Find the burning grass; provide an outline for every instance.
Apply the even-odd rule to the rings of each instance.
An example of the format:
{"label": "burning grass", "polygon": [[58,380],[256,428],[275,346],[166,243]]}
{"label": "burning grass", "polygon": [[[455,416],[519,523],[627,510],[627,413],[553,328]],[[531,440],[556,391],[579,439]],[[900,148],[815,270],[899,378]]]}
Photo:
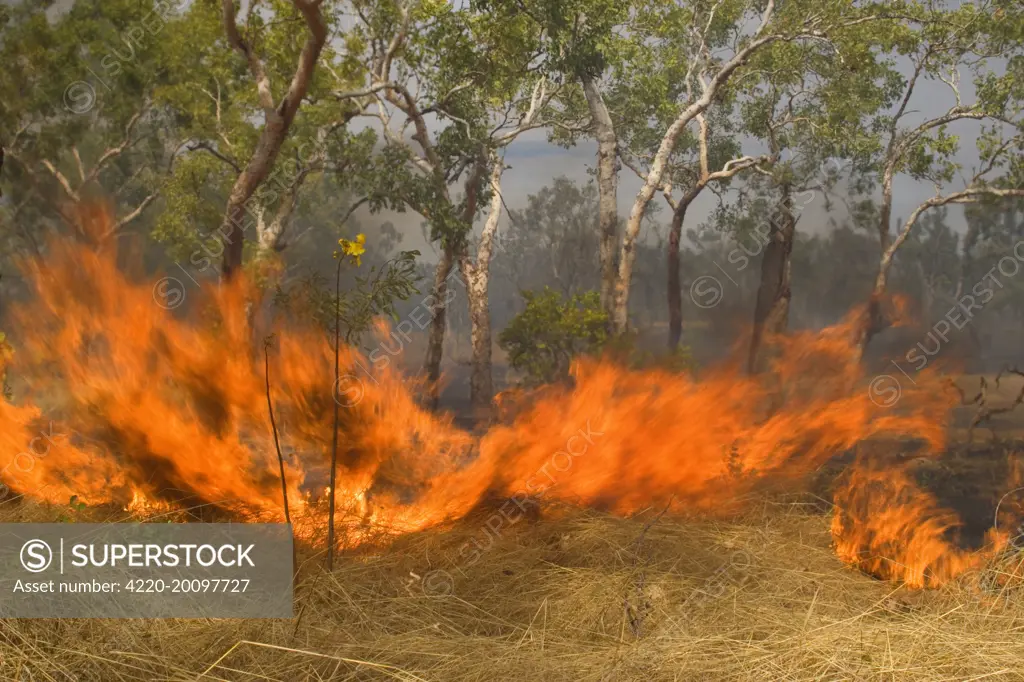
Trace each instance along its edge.
{"label": "burning grass", "polygon": [[[574,508],[548,508],[537,521],[524,520],[491,535],[482,512],[454,525],[403,536],[386,552],[346,551],[331,575],[321,573],[306,546],[296,605],[302,616],[288,621],[5,621],[0,642],[0,675],[6,679],[59,680],[423,680],[453,682],[488,679],[593,681],[668,680],[935,680],[1020,679],[1020,661],[1024,659],[1024,603],[1015,591],[997,587],[999,572],[1020,571],[1020,559],[1006,555],[1001,563],[960,576],[937,590],[913,591],[868,577],[842,563],[831,548],[828,519],[806,504],[761,502],[743,518],[728,522],[673,518],[651,508],[628,519]],[[54,510],[26,504],[17,520],[40,519]],[[466,543],[487,547],[471,560],[459,556]]]}
{"label": "burning grass", "polygon": [[[581,361],[574,368],[574,386],[550,386],[531,394],[516,417],[476,437],[417,405],[417,387],[390,366],[365,369],[366,360],[355,348],[342,348],[341,369],[357,394],[333,395],[332,352],[319,332],[278,314],[255,283],[240,277],[228,285],[197,290],[188,308],[172,314],[154,301],[154,283],[129,277],[119,266],[115,245],[53,241],[46,260],[23,264],[35,298],[11,311],[20,348],[11,372],[24,384],[15,404],[0,402],[0,446],[14,455],[38,439],[39,421],[53,415],[68,438],[49,444],[46,457],[27,455],[4,470],[3,482],[19,493],[60,503],[74,494],[89,504],[220,504],[253,514],[282,516],[280,479],[267,411],[261,339],[273,332],[277,337],[271,372],[282,442],[290,451],[284,465],[289,499],[300,501],[326,477],[334,400],[344,401],[337,496],[344,509],[360,508],[370,525],[410,533],[466,515],[488,496],[535,495],[627,514],[672,495],[687,510],[732,512],[736,498],[770,480],[794,480],[862,440],[886,434],[917,437],[941,448],[951,395],[944,394],[937,378],[924,372],[895,407],[880,407],[868,389],[850,331],[856,320],[819,332],[802,332],[783,340],[769,374],[751,378],[732,363],[709,369],[699,378],[658,370],[633,371],[606,360]],[[83,233],[108,234],[109,214],[98,208],[82,215]],[[41,401],[58,403],[45,416]]]}
{"label": "burning grass", "polygon": [[[959,400],[929,366],[889,404],[873,394],[852,341],[856,312],[846,324],[780,339],[769,373],[751,378],[735,363],[705,369],[699,378],[664,371],[627,369],[605,359],[577,363],[572,386],[550,386],[510,401],[502,423],[476,435],[417,405],[417,386],[386,366],[367,370],[357,350],[341,349],[346,394],[333,395],[333,353],[318,332],[275,316],[258,287],[242,278],[197,292],[192,306],[172,314],[154,303],[153,282],[132,279],[118,267],[114,246],[53,242],[44,261],[24,265],[37,296],[12,312],[18,349],[11,372],[22,382],[16,402],[0,401],[0,447],[14,457],[1,478],[13,493],[1,508],[10,521],[69,520],[283,520],[280,475],[267,414],[262,339],[272,331],[278,338],[269,362],[295,533],[306,549],[297,593],[301,617],[291,621],[4,622],[0,664],[26,679],[195,679],[200,672],[210,679],[595,679],[970,679],[1017,669],[1024,648],[1017,631],[1017,566],[1007,543],[1022,509],[1012,498],[1001,511],[1000,527],[969,548],[961,539],[962,515],[923,487],[908,462],[861,452],[831,492],[839,509],[832,523],[789,506],[750,513],[752,500],[802,488],[810,474],[840,454],[883,439],[917,441],[926,460],[946,449],[950,413]],[[323,499],[334,401],[344,399],[337,495],[347,555],[333,574],[318,574],[327,511]],[[83,217],[84,232],[102,235],[110,217],[100,209]],[[1020,484],[1015,472],[999,480],[995,496]],[[900,596],[907,588],[937,588],[914,597]],[[663,517],[648,507],[671,504]]]}

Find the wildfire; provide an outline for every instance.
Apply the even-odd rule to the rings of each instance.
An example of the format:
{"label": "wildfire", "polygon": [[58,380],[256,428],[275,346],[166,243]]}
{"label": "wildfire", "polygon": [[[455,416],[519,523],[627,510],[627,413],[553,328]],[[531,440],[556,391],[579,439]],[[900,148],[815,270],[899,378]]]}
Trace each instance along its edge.
{"label": "wildfire", "polygon": [[[820,332],[795,334],[782,341],[768,380],[749,376],[730,364],[711,371],[699,380],[663,371],[632,371],[604,361],[580,362],[574,369],[575,387],[548,387],[517,403],[518,415],[477,438],[416,404],[414,386],[390,369],[368,373],[355,349],[341,349],[342,374],[357,378],[360,399],[342,410],[337,485],[338,516],[354,529],[354,543],[375,537],[376,528],[404,534],[461,517],[490,496],[556,499],[627,514],[671,498],[686,509],[711,514],[732,513],[758,485],[796,479],[859,442],[880,436],[920,438],[936,452],[943,447],[951,397],[924,371],[894,409],[881,408],[871,400],[852,341],[851,322]],[[132,512],[200,504],[244,510],[254,518],[283,519],[280,473],[267,410],[262,338],[277,334],[270,360],[275,417],[284,431],[286,489],[294,513],[319,514],[323,503],[308,492],[327,478],[333,417],[333,353],[317,331],[280,318],[255,285],[241,277],[224,287],[208,281],[177,292],[188,304],[168,311],[168,280],[134,281],[119,268],[113,243],[92,249],[69,241],[53,241],[45,261],[24,264],[37,296],[12,312],[18,350],[13,371],[25,386],[15,403],[0,402],[0,447],[9,454],[23,451],[44,417],[60,421],[68,434],[28,468],[8,467],[2,478],[12,489],[56,502],[75,494],[90,504],[116,504]],[[832,526],[842,560],[919,587],[939,583],[976,564],[978,555],[959,554],[943,535],[957,520],[893,472],[858,467],[836,499],[843,511]],[[106,232],[107,211],[97,208],[83,216],[95,235]],[[303,519],[295,523],[312,537],[314,523]]]}
{"label": "wildfire", "polygon": [[169,511],[173,508],[166,502],[150,500],[146,495],[137,490],[132,490],[132,500],[122,508],[125,511],[140,514],[151,514],[161,512]]}

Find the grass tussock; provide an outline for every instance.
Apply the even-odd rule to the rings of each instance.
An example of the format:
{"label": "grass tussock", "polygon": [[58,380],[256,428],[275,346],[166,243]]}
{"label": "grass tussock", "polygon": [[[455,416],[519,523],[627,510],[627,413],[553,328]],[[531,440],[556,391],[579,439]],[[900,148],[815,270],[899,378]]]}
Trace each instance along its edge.
{"label": "grass tussock", "polygon": [[[582,681],[603,682],[669,680],[1024,680],[1024,595],[998,586],[1000,574],[1020,574],[1019,558],[1006,557],[1001,564],[935,591],[915,592],[872,579],[842,564],[831,552],[827,518],[808,506],[768,504],[747,518],[729,523],[676,519],[653,510],[628,520],[580,510],[550,509],[538,520],[514,517],[499,527],[487,511],[451,527],[401,538],[386,550],[343,552],[332,575],[318,570],[319,558],[306,549],[296,594],[296,617],[288,621],[187,620],[10,620],[0,622],[0,678],[16,680],[277,680]],[[46,520],[44,510],[26,505],[3,520]]]}

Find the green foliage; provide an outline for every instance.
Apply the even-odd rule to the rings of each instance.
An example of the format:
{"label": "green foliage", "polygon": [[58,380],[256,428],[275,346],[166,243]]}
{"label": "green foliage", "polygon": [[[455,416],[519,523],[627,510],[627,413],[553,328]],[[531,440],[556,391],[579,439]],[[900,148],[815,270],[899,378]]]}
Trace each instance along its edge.
{"label": "green foliage", "polygon": [[471,6],[476,10],[494,17],[501,23],[516,21],[521,25],[528,22],[541,29],[545,44],[544,56],[548,63],[541,68],[564,74],[571,80],[581,77],[597,78],[611,65],[615,63],[618,54],[622,49],[620,36],[614,29],[623,25],[635,7],[634,3],[609,0],[474,0]]}
{"label": "green foliage", "polygon": [[671,372],[693,372],[695,364],[689,348],[681,347],[670,353],[656,353],[639,347],[636,333],[613,336],[608,334],[608,314],[600,308],[599,293],[591,291],[566,297],[547,286],[541,292],[523,291],[526,308],[511,320],[499,337],[499,346],[508,353],[511,367],[525,374],[528,386],[566,380],[573,359],[580,356],[601,354],[633,369],[658,369]]}
{"label": "green foliage", "polygon": [[[363,49],[362,53],[351,52],[347,58],[356,70],[361,66],[364,74],[375,72],[383,61],[390,63],[396,88],[379,99],[382,145],[374,145],[372,156],[353,166],[347,180],[358,194],[366,197],[371,210],[413,210],[429,224],[429,239],[457,252],[466,244],[476,213],[489,202],[488,172],[477,172],[496,148],[504,148],[519,134],[518,125],[529,110],[539,78],[550,76],[550,38],[529,13],[506,5],[481,7],[477,2],[460,5],[432,0],[415,0],[410,3],[386,0],[374,3],[357,3],[360,20],[350,33],[349,49]],[[546,86],[547,97],[534,112],[549,121],[558,116],[547,103],[556,85],[549,81]],[[417,132],[407,143],[406,130]]]}
{"label": "green foliage", "polygon": [[80,519],[87,506],[77,495],[72,495],[66,508],[58,515],[57,522],[64,523],[74,523]]}
{"label": "green foliage", "polygon": [[342,336],[347,344],[356,343],[372,326],[374,319],[385,315],[397,320],[396,302],[406,300],[420,291],[415,287],[419,277],[416,271],[416,258],[421,254],[417,251],[401,251],[398,255],[381,265],[371,267],[368,275],[355,277],[356,286],[342,291],[340,297],[336,297],[334,291],[335,283],[315,272],[302,278],[290,287],[277,286],[274,301],[275,305],[302,320],[315,323],[333,337],[337,312],[341,325]]}
{"label": "green foliage", "polygon": [[211,156],[203,154],[190,154],[178,160],[164,187],[163,194],[165,209],[159,215],[151,232],[151,237],[163,244],[171,257],[183,261],[190,260],[193,266],[199,266],[198,255],[203,251],[214,260],[219,253],[219,235],[216,231],[222,217],[227,194],[232,180],[221,163]]}
{"label": "green foliage", "polygon": [[[162,35],[165,45],[163,78],[154,96],[157,103],[173,114],[175,128],[183,142],[171,173],[167,174],[163,191],[166,206],[152,234],[178,260],[188,259],[203,271],[220,258],[220,236],[216,234],[232,185],[253,154],[265,123],[254,80],[243,58],[226,43],[221,3],[195,2]],[[337,123],[344,110],[327,97],[333,89],[349,87],[350,70],[339,64],[339,69],[316,68],[304,102],[283,141],[275,165],[247,203],[247,222],[261,216],[269,222],[281,211],[286,235],[283,243],[288,243],[289,206],[303,184],[324,176],[325,158],[338,159],[337,168],[342,168],[350,157],[344,126]],[[273,0],[244,15],[242,33],[265,67],[273,100],[279,102],[289,84],[307,34],[300,14],[291,1]],[[337,28],[333,5],[329,2],[322,8],[329,28]],[[340,62],[330,42],[321,55],[321,63]],[[245,250],[260,255],[256,248]]]}
{"label": "green foliage", "polygon": [[17,248],[39,252],[44,239],[35,232],[70,222],[69,213],[62,209],[65,202],[103,195],[117,199],[120,215],[128,214],[159,188],[176,131],[166,110],[154,103],[154,93],[163,75],[165,39],[175,15],[171,4],[154,0],[80,0],[48,13],[46,3],[22,2],[11,5],[4,15],[9,19],[0,26],[0,57],[13,67],[0,72],[0,139],[5,147],[4,194],[21,221],[32,221],[17,231]]}
{"label": "green foliage", "polygon": [[509,354],[510,365],[516,370],[525,373],[529,384],[549,383],[567,378],[572,360],[579,355],[602,352],[609,339],[608,331],[609,319],[607,313],[601,309],[598,293],[592,291],[575,295],[566,300],[557,292],[546,287],[542,292],[523,291],[526,308],[511,321],[499,336],[499,346]]}

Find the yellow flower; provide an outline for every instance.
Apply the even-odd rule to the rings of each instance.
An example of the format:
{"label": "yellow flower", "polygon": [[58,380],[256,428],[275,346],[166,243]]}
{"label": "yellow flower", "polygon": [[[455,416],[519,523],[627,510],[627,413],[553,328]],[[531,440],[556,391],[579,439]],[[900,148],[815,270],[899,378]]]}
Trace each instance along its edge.
{"label": "yellow flower", "polygon": [[361,266],[361,257],[365,252],[365,243],[366,239],[364,234],[361,233],[356,236],[356,240],[352,241],[342,238],[338,242],[342,249],[342,253],[350,257],[356,266]]}

